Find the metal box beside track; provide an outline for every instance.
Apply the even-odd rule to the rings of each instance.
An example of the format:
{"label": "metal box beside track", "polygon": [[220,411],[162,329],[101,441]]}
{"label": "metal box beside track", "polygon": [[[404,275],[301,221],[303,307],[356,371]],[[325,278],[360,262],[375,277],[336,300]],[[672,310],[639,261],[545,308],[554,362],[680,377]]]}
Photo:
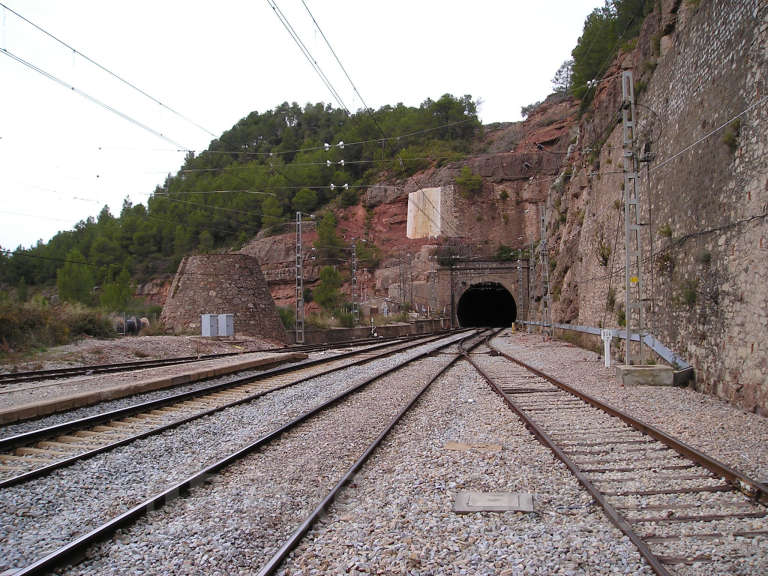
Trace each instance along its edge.
{"label": "metal box beside track", "polygon": [[218,315],[214,314],[201,314],[201,335],[204,337],[217,337],[219,333],[218,332]]}

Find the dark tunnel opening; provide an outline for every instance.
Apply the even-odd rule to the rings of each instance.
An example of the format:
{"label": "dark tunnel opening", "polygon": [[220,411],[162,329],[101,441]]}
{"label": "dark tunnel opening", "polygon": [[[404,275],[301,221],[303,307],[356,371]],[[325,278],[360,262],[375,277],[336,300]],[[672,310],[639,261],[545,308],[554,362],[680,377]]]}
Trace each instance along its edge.
{"label": "dark tunnel opening", "polygon": [[514,298],[504,286],[495,282],[485,282],[470,286],[463,294],[459,300],[457,310],[457,316],[460,327],[468,327],[487,326],[496,327],[509,326],[513,324],[516,318],[516,304]]}

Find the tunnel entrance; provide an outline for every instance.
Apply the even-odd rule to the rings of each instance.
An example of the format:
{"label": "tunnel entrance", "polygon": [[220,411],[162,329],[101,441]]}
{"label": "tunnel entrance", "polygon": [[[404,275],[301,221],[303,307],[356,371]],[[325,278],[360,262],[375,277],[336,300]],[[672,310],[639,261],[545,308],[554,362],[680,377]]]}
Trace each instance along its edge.
{"label": "tunnel entrance", "polygon": [[463,294],[459,300],[457,310],[457,316],[460,327],[489,326],[499,327],[512,325],[516,318],[516,304],[514,298],[504,286],[495,282],[484,282],[470,286]]}

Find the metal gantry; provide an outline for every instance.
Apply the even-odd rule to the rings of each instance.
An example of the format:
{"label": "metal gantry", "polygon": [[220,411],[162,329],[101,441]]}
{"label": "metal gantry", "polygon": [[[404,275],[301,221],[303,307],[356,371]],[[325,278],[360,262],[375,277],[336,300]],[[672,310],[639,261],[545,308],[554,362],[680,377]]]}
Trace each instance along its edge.
{"label": "metal gantry", "polygon": [[354,324],[356,327],[359,322],[359,308],[358,285],[358,279],[357,275],[358,267],[356,241],[353,237],[352,242],[352,260],[351,264],[352,270],[352,312]]}
{"label": "metal gantry", "polygon": [[550,272],[549,255],[547,243],[547,222],[549,195],[548,196],[548,202],[544,205],[544,209],[540,211],[540,250],[542,282],[542,312],[541,317],[542,333],[550,338],[553,334],[551,318],[551,307]]}
{"label": "metal gantry", "polygon": [[296,298],[295,321],[295,344],[304,344],[304,310],[303,287],[303,264],[302,241],[302,215],[300,211],[296,211],[296,259],[295,263],[296,271]]}
{"label": "metal gantry", "polygon": [[528,304],[527,317],[528,323],[526,332],[531,333],[533,329],[531,324],[534,320],[535,300],[534,279],[535,281],[535,242],[532,236],[529,250],[528,267]]}
{"label": "metal gantry", "polygon": [[642,226],[639,217],[639,205],[637,181],[638,175],[637,156],[634,148],[636,136],[636,124],[633,76],[630,70],[622,71],[622,122],[623,130],[624,212],[625,234],[625,321],[627,334],[625,352],[625,364],[630,366],[632,359],[631,344],[633,335],[639,335],[640,362],[642,363],[643,349],[642,345],[643,331],[642,269],[641,271],[642,251],[640,230]]}

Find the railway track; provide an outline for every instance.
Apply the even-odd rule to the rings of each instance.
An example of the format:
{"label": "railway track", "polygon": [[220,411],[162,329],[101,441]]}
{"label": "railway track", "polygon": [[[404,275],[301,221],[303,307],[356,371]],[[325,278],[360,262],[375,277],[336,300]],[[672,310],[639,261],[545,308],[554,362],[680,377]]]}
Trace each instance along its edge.
{"label": "railway track", "polygon": [[420,343],[428,343],[443,336],[429,336],[415,340],[379,343],[362,351],[347,352],[325,359],[308,360],[289,366],[276,368],[221,384],[215,384],[190,392],[185,392],[111,411],[0,439],[0,489],[34,479],[79,461],[152,435],[160,433],[233,406],[255,400],[269,393],[327,374],[389,356]]}
{"label": "railway track", "polygon": [[[60,548],[14,572],[16,576],[42,573],[64,567],[76,555],[81,553],[89,546],[111,536],[115,531],[132,523],[149,511],[154,510],[181,495],[188,494],[191,489],[213,481],[216,475],[232,464],[258,451],[282,442],[297,443],[311,456],[317,449],[302,437],[292,438],[286,433],[305,425],[310,427],[317,417],[319,422],[330,409],[348,410],[350,414],[356,414],[355,429],[375,434],[376,430],[371,430],[370,419],[364,414],[356,413],[355,398],[367,406],[377,394],[391,409],[399,407],[399,411],[386,429],[380,431],[378,436],[337,485],[336,491],[346,482],[396,422],[416,401],[423,392],[461,356],[459,350],[447,359],[437,356],[430,362],[440,362],[442,368],[422,386],[414,394],[403,408],[401,397],[391,395],[389,385],[382,383],[377,390],[373,385],[409,366],[422,371],[416,364],[440,351],[474,337],[477,345],[480,341],[476,331],[448,336],[421,346],[414,354],[393,366],[378,371],[359,383],[354,383],[346,389],[311,409],[302,413],[283,425],[275,428],[241,449],[227,455],[182,481],[178,482],[118,515],[87,533],[79,536]],[[341,428],[334,436],[354,435],[348,428],[353,424],[350,420],[341,419]],[[334,497],[330,494],[322,501],[321,506],[328,503]],[[371,394],[370,399],[362,395]],[[312,434],[311,428],[307,433]]]}
{"label": "railway track", "polygon": [[[78,366],[44,370],[4,373],[0,374],[0,387],[22,382],[53,380],[78,376],[107,373],[124,372],[143,369],[204,361],[240,355],[245,352],[223,353],[147,360],[107,364]],[[281,353],[322,351],[328,349],[341,349],[351,347],[364,346],[388,341],[407,340],[409,338],[394,338],[390,339],[372,338],[368,339],[344,341],[332,344],[292,346],[262,350],[261,352]]]}
{"label": "railway track", "polygon": [[336,498],[339,493],[351,480],[405,414],[415,405],[418,400],[430,387],[437,380],[472,349],[488,339],[489,334],[487,330],[474,339],[458,343],[458,353],[448,354],[448,359],[437,373],[427,381],[368,446],[365,450],[308,516],[301,523],[281,546],[266,562],[258,572],[258,576],[267,576],[275,573],[289,554],[296,549],[304,536],[326,511]]}
{"label": "railway track", "polygon": [[488,350],[494,359],[480,360],[480,355],[465,356],[509,407],[519,415],[531,432],[565,464],[603,509],[611,522],[627,535],[656,574],[765,574],[768,566],[768,488],[663,432],[597,400],[534,368],[488,344]]}

